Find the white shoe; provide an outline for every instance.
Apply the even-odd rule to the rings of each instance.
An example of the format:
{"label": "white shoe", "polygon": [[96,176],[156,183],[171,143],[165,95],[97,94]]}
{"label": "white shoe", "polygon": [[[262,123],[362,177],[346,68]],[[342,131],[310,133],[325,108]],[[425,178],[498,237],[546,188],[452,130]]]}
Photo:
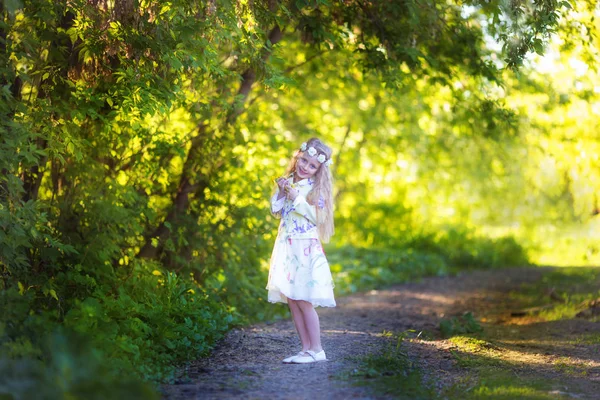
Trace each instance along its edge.
{"label": "white shoe", "polygon": [[295,357],[291,361],[291,363],[299,364],[308,363],[312,363],[322,361],[326,361],[327,359],[324,350],[317,353],[313,351],[309,350]]}
{"label": "white shoe", "polygon": [[302,356],[306,353],[302,352],[304,351],[300,351],[298,354],[288,357],[282,360],[283,363],[292,363],[292,360],[297,357]]}

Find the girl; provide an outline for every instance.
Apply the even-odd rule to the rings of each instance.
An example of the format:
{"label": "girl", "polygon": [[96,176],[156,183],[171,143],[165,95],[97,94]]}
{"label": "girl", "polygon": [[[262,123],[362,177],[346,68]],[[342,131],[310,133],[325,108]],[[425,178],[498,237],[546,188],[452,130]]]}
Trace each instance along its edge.
{"label": "girl", "polygon": [[284,177],[276,180],[277,186],[276,191],[271,200],[271,212],[281,220],[270,263],[269,279],[267,286],[269,302],[275,303],[280,302],[288,304],[303,349],[296,355],[284,359],[283,363],[309,363],[327,360],[321,345],[319,319],[314,306],[332,307],[336,305],[333,292],[334,286],[329,266],[320,242],[328,242],[334,231],[333,216],[332,175],[329,167],[332,163],[331,158],[332,150],[318,139],[312,138],[303,144],[294,155]]}

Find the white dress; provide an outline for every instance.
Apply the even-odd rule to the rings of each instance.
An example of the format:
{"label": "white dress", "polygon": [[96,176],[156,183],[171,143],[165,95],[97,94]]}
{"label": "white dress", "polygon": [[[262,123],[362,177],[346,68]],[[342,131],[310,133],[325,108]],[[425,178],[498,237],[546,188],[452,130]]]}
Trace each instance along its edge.
{"label": "white dress", "polygon": [[[293,202],[285,197],[277,200],[278,192],[271,198],[271,212],[281,220],[270,263],[269,277],[267,286],[268,294],[268,301],[274,303],[287,303],[287,298],[308,301],[314,306],[331,307],[336,307],[333,291],[334,285],[329,265],[319,239],[316,224],[316,207],[306,202],[306,197],[312,188],[314,182],[310,178],[302,180],[294,184],[293,177],[288,178],[291,185],[299,190],[299,194]],[[320,201],[318,206],[322,207],[324,202]]]}

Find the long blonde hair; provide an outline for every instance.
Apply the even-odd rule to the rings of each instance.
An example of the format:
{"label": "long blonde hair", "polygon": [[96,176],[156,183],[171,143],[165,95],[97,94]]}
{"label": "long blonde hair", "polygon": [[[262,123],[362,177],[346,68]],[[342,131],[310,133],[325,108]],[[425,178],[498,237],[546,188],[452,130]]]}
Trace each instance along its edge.
{"label": "long blonde hair", "polygon": [[[330,166],[322,162],[319,168],[313,177],[314,182],[312,190],[308,194],[307,199],[308,203],[316,207],[317,227],[320,239],[324,242],[328,242],[334,233],[333,204],[333,178],[331,172]],[[332,155],[332,149],[317,138],[311,138],[306,143],[308,148],[313,147],[317,150],[317,154],[325,154],[326,160],[330,160]],[[288,176],[295,171],[298,157],[303,151],[297,150],[291,160],[285,175]]]}

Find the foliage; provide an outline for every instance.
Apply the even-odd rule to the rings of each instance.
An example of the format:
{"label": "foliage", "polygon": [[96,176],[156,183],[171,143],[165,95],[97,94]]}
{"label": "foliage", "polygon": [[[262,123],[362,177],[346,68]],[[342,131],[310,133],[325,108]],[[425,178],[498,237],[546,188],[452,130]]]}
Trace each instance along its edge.
{"label": "foliage", "polygon": [[[448,2],[272,1],[232,2],[228,0],[186,1],[29,0],[0,2],[0,285],[2,349],[13,359],[40,359],[47,364],[52,356],[42,351],[42,339],[57,326],[86,335],[114,371],[153,380],[167,379],[176,363],[205,353],[231,324],[271,318],[281,312],[264,306],[266,267],[276,221],[265,215],[272,178],[282,171],[293,148],[307,135],[318,134],[336,150],[338,241],[332,262],[344,267],[339,279],[344,291],[370,287],[385,279],[400,280],[444,272],[451,267],[483,267],[526,263],[527,253],[512,239],[490,239],[480,226],[499,224],[500,237],[515,234],[505,227],[517,222],[532,225],[546,216],[551,223],[586,221],[593,215],[592,193],[583,189],[582,182],[599,182],[590,157],[584,157],[581,149],[597,147],[595,135],[576,140],[578,113],[564,121],[564,134],[553,135],[554,124],[546,121],[597,97],[589,77],[567,88],[527,70],[528,54],[541,53],[551,34],[590,28],[583,50],[574,45],[577,35],[562,36],[564,50],[593,59],[593,2]],[[23,362],[33,375],[45,364]],[[522,76],[507,71],[522,65]]]}
{"label": "foliage", "polygon": [[[199,357],[207,353],[213,344],[228,328],[234,321],[235,311],[218,301],[218,295],[208,293],[171,273],[162,273],[151,263],[143,263],[135,267],[130,278],[121,282],[119,287],[105,290],[95,285],[91,295],[82,299],[69,299],[66,293],[58,293],[58,300],[47,300],[43,302],[56,301],[69,310],[63,315],[51,308],[41,311],[34,288],[25,288],[21,294],[14,288],[1,292],[0,303],[5,311],[0,320],[0,324],[3,328],[0,337],[1,352],[11,358],[43,356],[38,350],[47,339],[47,329],[60,323],[69,332],[77,332],[83,337],[87,337],[86,346],[102,350],[103,364],[117,375],[122,373],[150,380],[163,380],[171,378],[178,363],[191,357]],[[38,309],[37,315],[29,315],[28,311]],[[66,351],[79,351],[67,347]]]}
{"label": "foliage", "polygon": [[[416,279],[426,276],[444,275],[458,270],[470,268],[494,268],[529,265],[526,250],[511,237],[492,239],[475,235],[466,229],[450,229],[432,233],[421,232],[419,237],[416,228],[411,232],[412,237],[399,238],[392,237],[372,229],[351,233],[358,236],[371,235],[375,238],[372,244],[367,237],[357,243],[365,243],[366,247],[348,244],[329,249],[327,253],[334,276],[337,293],[353,292]],[[375,224],[379,230],[390,228]],[[362,224],[359,219],[356,225]]]}
{"label": "foliage", "polygon": [[434,254],[413,252],[409,249],[389,250],[383,250],[346,246],[328,252],[329,259],[336,287],[336,292],[340,294],[359,291],[405,281],[430,275],[441,275],[448,271],[447,264],[439,257]]}
{"label": "foliage", "polygon": [[493,268],[529,265],[529,258],[526,249],[511,236],[507,236],[496,238],[491,238],[475,234],[474,232],[464,228],[450,228],[437,233],[432,239],[415,243],[414,247],[421,251],[440,254],[450,266],[462,268]]}
{"label": "foliage", "polygon": [[171,376],[178,362],[191,356],[198,357],[206,354],[216,340],[220,338],[233,321],[232,310],[218,301],[218,297],[200,291],[189,283],[184,282],[173,273],[158,275],[157,269],[151,276],[147,270],[142,270],[131,286],[126,284],[111,296],[101,297],[90,297],[81,302],[77,302],[65,316],[64,325],[74,331],[84,333],[95,332],[93,343],[104,350],[115,365],[124,365],[123,370],[137,369],[145,379],[156,380]]}
{"label": "foliage", "polygon": [[48,336],[43,346],[43,362],[32,358],[26,359],[13,359],[3,356],[0,360],[0,397],[10,399],[27,399],[31,398],[48,399],[104,399],[114,397],[136,399],[159,399],[151,385],[141,383],[132,377],[111,368],[112,364],[106,356],[94,349],[88,339],[82,336],[57,331]]}
{"label": "foliage", "polygon": [[439,327],[443,338],[447,338],[458,335],[467,334],[474,334],[479,333],[483,331],[483,329],[477,320],[476,320],[471,312],[465,312],[462,316],[458,317],[453,317],[448,319],[444,319],[440,321],[440,325]]}

